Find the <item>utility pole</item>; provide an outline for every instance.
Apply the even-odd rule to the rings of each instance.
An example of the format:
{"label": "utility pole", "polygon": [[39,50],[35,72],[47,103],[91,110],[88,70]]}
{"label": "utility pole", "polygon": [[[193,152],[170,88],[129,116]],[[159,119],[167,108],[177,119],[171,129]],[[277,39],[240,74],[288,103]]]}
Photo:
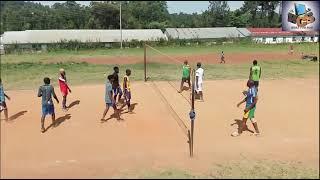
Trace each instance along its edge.
{"label": "utility pole", "polygon": [[121,36],[120,34],[121,38],[120,36],[121,43],[120,41],[121,46],[121,50],[122,48],[122,15],[121,4],[121,0],[120,2],[120,32]]}

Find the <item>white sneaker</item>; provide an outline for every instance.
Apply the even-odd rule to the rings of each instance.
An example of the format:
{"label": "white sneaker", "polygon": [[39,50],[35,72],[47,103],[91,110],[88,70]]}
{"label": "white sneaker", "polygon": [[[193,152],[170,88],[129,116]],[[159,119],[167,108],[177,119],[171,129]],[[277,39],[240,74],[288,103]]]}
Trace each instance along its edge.
{"label": "white sneaker", "polygon": [[235,131],[235,132],[232,133],[231,136],[236,137],[241,135],[239,133]]}

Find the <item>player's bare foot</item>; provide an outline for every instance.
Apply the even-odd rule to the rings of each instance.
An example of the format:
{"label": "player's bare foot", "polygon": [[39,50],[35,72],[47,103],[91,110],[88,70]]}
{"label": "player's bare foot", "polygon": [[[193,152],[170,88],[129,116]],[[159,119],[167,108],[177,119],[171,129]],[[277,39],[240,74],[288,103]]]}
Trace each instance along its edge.
{"label": "player's bare foot", "polygon": [[41,128],[41,132],[44,133],[45,132],[45,128]]}

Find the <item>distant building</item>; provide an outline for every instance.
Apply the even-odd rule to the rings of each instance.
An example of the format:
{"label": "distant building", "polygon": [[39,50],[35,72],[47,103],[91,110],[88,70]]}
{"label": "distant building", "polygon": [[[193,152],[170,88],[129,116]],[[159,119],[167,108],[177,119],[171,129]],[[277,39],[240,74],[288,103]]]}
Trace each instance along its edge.
{"label": "distant building", "polygon": [[317,31],[307,31],[303,32],[297,31],[284,31],[283,32],[281,28],[246,28],[250,31],[253,41],[254,41],[258,43],[270,44],[283,43],[289,43],[308,42],[319,42],[319,32]]}
{"label": "distant building", "polygon": [[[64,41],[78,41],[84,43],[88,42],[109,43],[115,43],[121,41],[121,35],[120,30],[28,30],[24,31],[13,31],[5,32],[3,35],[2,43],[6,45],[13,44],[43,44],[58,43]],[[126,29],[122,31],[122,42],[129,42],[134,40],[139,41],[158,41],[161,39],[167,40],[167,38],[160,29]]]}
{"label": "distant building", "polygon": [[169,39],[194,39],[205,40],[221,38],[236,38],[248,36],[249,32],[246,30],[241,29],[241,31],[240,31],[235,27],[215,27],[213,28],[166,28],[165,30],[165,34],[168,38]]}

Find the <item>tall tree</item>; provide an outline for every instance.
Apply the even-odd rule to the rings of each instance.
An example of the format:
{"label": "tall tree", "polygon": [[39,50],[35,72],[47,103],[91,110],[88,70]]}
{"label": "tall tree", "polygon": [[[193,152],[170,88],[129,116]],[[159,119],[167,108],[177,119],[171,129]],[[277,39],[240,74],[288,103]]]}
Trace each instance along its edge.
{"label": "tall tree", "polygon": [[209,1],[209,14],[210,18],[209,23],[212,27],[218,27],[229,26],[230,22],[230,9],[228,4],[227,1]]}

